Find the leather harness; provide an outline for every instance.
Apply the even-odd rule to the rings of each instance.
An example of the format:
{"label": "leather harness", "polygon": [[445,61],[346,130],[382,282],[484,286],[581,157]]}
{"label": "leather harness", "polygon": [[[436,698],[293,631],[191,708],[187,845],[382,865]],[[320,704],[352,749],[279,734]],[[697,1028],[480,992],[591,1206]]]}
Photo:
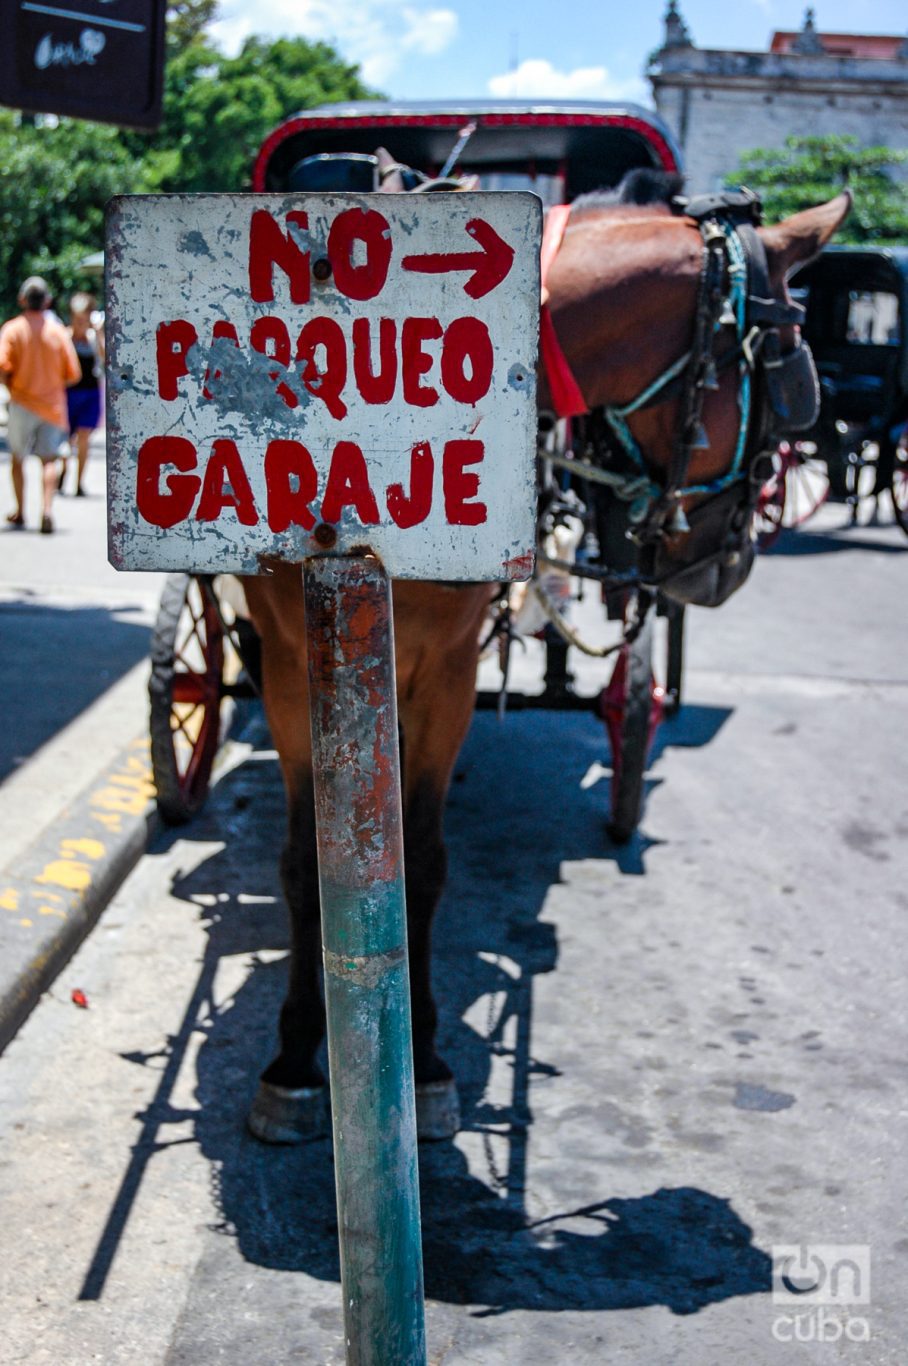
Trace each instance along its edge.
{"label": "leather harness", "polygon": [[[679,600],[706,600],[687,595],[699,571],[712,573],[714,582],[753,550],[746,542],[756,490],[752,472],[761,453],[773,449],[781,432],[804,428],[815,420],[819,394],[812,359],[804,342],[783,355],[778,327],[802,322],[804,311],[799,305],[772,297],[765,249],[755,227],[761,220],[761,203],[751,191],[745,190],[672,202],[672,211],[694,220],[704,242],[691,347],[628,404],[606,406],[602,411],[609,431],[631,467],[628,488],[632,539],[640,546],[640,580],[672,594],[672,579],[679,580]],[[709,444],[701,419],[705,393],[718,387],[718,371],[737,365],[740,420],[738,437],[729,470],[717,479],[693,485],[687,483],[693,451]],[[569,207],[549,211],[542,254],[543,301],[540,332],[541,353],[555,410],[563,418],[590,412],[558,340],[548,306],[545,280],[566,228]],[[671,466],[665,483],[657,484],[626,420],[630,415],[680,396],[680,412]],[[680,569],[664,552],[666,535],[691,531],[680,500],[692,494],[710,495],[690,514],[698,520],[697,535],[690,537],[692,557]],[[733,326],[735,344],[718,357],[714,353],[716,339]],[[710,589],[713,601],[722,601],[716,585]],[[649,480],[645,495],[641,497],[641,480]]]}

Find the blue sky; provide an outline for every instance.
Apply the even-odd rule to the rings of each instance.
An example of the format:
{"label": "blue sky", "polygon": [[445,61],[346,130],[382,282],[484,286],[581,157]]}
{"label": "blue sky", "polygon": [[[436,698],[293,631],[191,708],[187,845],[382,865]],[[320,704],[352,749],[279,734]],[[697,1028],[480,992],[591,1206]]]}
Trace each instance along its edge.
{"label": "blue sky", "polygon": [[[666,0],[467,0],[220,0],[220,19],[212,31],[223,49],[234,52],[247,34],[298,35],[331,43],[346,60],[360,64],[366,80],[393,98],[584,98],[629,100],[650,105],[649,85],[641,75],[649,53],[661,43]],[[775,29],[800,29],[805,10],[803,0],[691,0],[680,0],[680,8],[696,46],[765,50]],[[816,25],[819,31],[908,33],[906,0],[875,0],[857,7],[852,0],[816,0]]]}

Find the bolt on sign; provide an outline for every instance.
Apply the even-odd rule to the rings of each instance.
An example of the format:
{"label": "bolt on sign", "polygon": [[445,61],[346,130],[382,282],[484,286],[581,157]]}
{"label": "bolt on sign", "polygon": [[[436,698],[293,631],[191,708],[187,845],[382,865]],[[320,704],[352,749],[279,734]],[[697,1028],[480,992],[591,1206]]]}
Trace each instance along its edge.
{"label": "bolt on sign", "polygon": [[509,193],[136,196],[111,201],[107,224],[108,427],[110,559],[117,568],[258,573],[266,556],[298,562],[331,546],[339,553],[373,552],[393,577],[468,580],[527,578],[532,568],[535,506],[534,475],[541,204],[533,194]]}
{"label": "bolt on sign", "polygon": [[49,112],[146,129],[158,127],[161,114],[166,6],[161,0],[47,0],[0,0],[0,103],[34,112]]}

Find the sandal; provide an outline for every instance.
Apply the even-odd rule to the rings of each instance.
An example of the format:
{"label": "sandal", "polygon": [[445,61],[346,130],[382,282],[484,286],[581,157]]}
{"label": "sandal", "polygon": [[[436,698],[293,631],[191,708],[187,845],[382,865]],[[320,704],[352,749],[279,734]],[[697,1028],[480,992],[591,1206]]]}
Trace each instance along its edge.
{"label": "sandal", "polygon": [[53,533],[54,529],[53,522],[49,516],[43,516],[42,518],[40,530],[42,534],[48,534]]}
{"label": "sandal", "polygon": [[11,513],[7,515],[6,522],[11,529],[20,529],[25,526],[24,517],[21,513]]}

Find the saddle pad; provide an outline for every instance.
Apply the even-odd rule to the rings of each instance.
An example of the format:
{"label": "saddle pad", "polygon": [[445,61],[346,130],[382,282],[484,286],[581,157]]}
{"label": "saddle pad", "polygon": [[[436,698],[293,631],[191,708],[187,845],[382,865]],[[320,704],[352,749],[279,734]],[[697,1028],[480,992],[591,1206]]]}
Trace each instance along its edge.
{"label": "saddle pad", "polygon": [[540,328],[540,350],[554,408],[559,417],[564,418],[586,414],[589,410],[568,363],[556,334],[548,304],[547,276],[561,244],[570,214],[570,205],[557,205],[550,208],[546,215],[540,257],[541,295]]}

